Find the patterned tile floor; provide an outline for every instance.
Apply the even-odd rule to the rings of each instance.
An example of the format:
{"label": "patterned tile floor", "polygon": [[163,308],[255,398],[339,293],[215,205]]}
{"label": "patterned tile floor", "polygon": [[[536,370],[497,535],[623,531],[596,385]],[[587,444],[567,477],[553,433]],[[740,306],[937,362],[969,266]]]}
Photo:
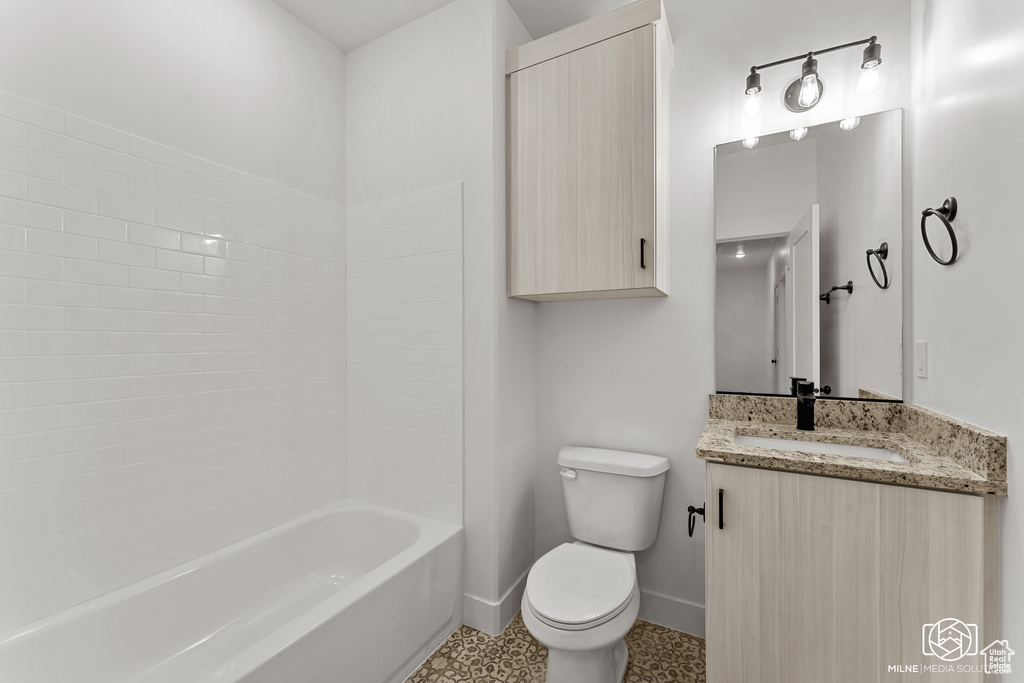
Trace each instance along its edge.
{"label": "patterned tile floor", "polygon": [[[501,635],[493,637],[463,625],[445,641],[423,665],[407,679],[407,683],[458,683],[470,681],[491,681],[505,683],[541,683],[544,679],[547,650],[530,635],[522,620],[519,613]],[[624,683],[705,683],[705,657],[704,640],[654,624],[638,620],[626,637],[630,655]]]}

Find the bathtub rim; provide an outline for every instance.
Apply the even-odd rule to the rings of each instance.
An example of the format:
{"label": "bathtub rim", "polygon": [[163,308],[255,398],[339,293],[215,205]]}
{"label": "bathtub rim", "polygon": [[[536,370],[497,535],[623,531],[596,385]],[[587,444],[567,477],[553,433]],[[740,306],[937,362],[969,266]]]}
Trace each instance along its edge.
{"label": "bathtub rim", "polygon": [[411,544],[355,580],[337,593],[298,616],[282,624],[271,633],[253,642],[231,658],[205,674],[196,683],[212,680],[225,683],[243,677],[328,619],[393,577],[403,569],[463,532],[463,526],[353,499],[342,499],[167,569],[0,635],[0,649],[43,630],[56,627],[140,594],[150,589],[237,553],[264,540],[286,532],[305,523],[340,512],[365,511],[410,522],[416,526],[417,536]]}

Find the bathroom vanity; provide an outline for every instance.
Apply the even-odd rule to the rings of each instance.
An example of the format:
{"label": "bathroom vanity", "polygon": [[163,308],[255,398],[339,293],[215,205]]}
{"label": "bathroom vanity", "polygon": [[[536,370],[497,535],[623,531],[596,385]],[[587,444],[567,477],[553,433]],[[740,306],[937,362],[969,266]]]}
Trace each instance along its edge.
{"label": "bathroom vanity", "polygon": [[[949,664],[976,667],[976,672],[923,673],[914,680],[982,681],[982,658],[975,654],[998,637],[996,606],[997,566],[997,496],[1006,495],[1006,438],[915,406],[889,402],[819,401],[815,431],[795,430],[796,399],[787,397],[712,395],[709,421],[698,445],[697,456],[706,460],[706,601],[708,682],[895,681],[899,666]],[[930,626],[950,618],[966,625],[965,652],[973,653],[954,660],[923,652],[937,635]],[[825,452],[829,443],[853,448],[855,456]]]}

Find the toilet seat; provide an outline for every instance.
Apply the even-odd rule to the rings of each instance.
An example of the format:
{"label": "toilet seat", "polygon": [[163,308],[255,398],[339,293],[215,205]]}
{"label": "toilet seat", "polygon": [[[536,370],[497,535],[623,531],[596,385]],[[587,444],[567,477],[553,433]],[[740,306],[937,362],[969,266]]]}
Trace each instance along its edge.
{"label": "toilet seat", "polygon": [[525,593],[531,612],[541,621],[555,628],[572,631],[592,628],[613,619],[627,608],[636,590],[635,569],[630,555],[581,544],[566,543],[547,553],[536,562],[528,575]]}

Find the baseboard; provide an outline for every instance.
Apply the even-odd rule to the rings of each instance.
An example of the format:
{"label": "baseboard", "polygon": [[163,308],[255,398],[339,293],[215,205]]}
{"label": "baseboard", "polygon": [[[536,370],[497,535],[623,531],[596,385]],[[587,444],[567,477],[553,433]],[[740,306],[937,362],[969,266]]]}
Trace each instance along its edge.
{"label": "baseboard", "polygon": [[463,624],[492,636],[499,634],[498,627],[497,606],[479,597],[464,593],[463,600]]}
{"label": "baseboard", "polygon": [[705,637],[705,610],[704,605],[697,604],[677,598],[650,591],[641,590],[641,604],[639,612],[639,619],[668,627],[672,629],[703,638]]}
{"label": "baseboard", "polygon": [[[676,630],[703,638],[705,634],[705,606],[655,592],[641,590],[641,604],[638,618]],[[528,571],[521,576],[505,594],[499,602],[493,602],[468,594],[464,595],[463,612],[464,624],[493,636],[500,634],[519,610],[528,575]]]}
{"label": "baseboard", "polygon": [[513,584],[503,597],[499,606],[499,617],[501,625],[501,630],[504,630],[520,610],[523,596],[529,572],[528,568]]}
{"label": "baseboard", "polygon": [[513,584],[497,603],[469,594],[464,594],[463,607],[463,618],[466,625],[492,636],[499,635],[508,625],[520,609],[521,602],[529,570],[526,570]]}

